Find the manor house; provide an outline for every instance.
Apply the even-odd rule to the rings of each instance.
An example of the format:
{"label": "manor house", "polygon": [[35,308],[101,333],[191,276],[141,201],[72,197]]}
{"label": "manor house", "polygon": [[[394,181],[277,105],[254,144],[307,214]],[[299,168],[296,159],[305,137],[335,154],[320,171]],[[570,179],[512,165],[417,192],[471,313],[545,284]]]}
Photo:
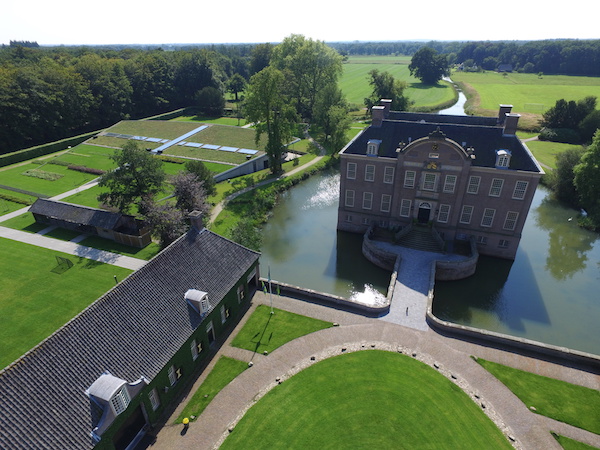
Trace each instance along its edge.
{"label": "manor house", "polygon": [[520,114],[512,113],[512,105],[500,105],[498,117],[454,116],[390,111],[391,100],[382,100],[372,111],[372,124],[356,137],[340,152],[341,160],[340,198],[337,229],[364,234],[371,224],[388,228],[401,229],[411,224],[431,225],[432,233],[437,233],[451,248],[453,241],[475,239],[479,253],[509,259],[515,258],[522,231],[539,179],[544,172],[527,147],[515,135]]}

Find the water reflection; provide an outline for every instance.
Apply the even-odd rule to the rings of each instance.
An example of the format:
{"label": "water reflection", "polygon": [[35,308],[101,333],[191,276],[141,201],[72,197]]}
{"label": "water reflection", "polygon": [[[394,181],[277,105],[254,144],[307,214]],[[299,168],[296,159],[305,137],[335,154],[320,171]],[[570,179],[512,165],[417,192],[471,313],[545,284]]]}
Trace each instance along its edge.
{"label": "water reflection", "polygon": [[571,278],[576,273],[585,269],[588,261],[587,253],[592,249],[595,242],[598,238],[598,234],[580,229],[574,217],[575,211],[565,208],[557,201],[547,196],[536,210],[536,223],[539,228],[548,231],[548,255],[546,259],[546,270],[557,280],[563,280]]}

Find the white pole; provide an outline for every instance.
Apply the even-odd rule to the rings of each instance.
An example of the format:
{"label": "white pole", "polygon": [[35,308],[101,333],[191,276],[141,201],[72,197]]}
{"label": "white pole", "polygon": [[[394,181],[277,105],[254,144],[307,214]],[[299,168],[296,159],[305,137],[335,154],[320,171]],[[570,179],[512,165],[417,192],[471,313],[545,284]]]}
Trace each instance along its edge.
{"label": "white pole", "polygon": [[271,309],[270,314],[274,314],[273,307],[272,291],[272,287],[270,271],[270,264],[268,267],[268,275],[269,289],[270,299]]}

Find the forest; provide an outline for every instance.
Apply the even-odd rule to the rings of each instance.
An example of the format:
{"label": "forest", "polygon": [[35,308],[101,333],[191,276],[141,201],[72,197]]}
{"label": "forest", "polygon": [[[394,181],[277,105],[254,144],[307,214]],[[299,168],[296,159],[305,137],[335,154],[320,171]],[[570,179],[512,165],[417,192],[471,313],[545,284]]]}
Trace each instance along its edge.
{"label": "forest", "polygon": [[[269,65],[274,44],[216,44],[176,46],[171,48],[123,46],[111,47],[45,47],[29,41],[12,41],[0,48],[0,154],[106,127],[122,119],[146,117],[184,107],[194,106],[202,89],[211,88],[224,94],[231,89],[230,80],[237,74],[246,80]],[[450,64],[463,64],[494,71],[500,64],[511,64],[514,70],[534,73],[600,76],[600,40],[553,40],[524,42],[513,41],[475,42],[365,42],[326,43],[342,55],[375,54],[412,55],[421,48],[427,46],[447,55]]]}

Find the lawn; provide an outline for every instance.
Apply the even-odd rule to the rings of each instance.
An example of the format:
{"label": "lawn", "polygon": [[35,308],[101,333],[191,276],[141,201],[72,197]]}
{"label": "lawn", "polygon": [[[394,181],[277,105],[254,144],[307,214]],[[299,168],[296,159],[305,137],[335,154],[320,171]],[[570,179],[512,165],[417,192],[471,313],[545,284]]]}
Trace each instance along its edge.
{"label": "lawn", "polygon": [[553,169],[556,169],[556,156],[568,149],[576,146],[572,144],[567,144],[545,141],[529,141],[525,143],[538,161],[543,165],[545,170],[547,170],[547,166]]}
{"label": "lawn", "polygon": [[[0,239],[0,273],[4,273],[0,295],[0,367],[5,367],[51,334],[90,304],[115,284],[114,275],[121,281],[132,271],[129,270],[5,239]],[[67,270],[58,266],[56,255],[68,258],[74,265]]]}
{"label": "lawn", "polygon": [[411,57],[375,56],[367,57],[350,57],[343,67],[343,72],[340,82],[340,87],[349,102],[364,107],[364,99],[372,94],[372,88],[369,84],[369,71],[375,69],[381,72],[388,72],[396,79],[404,81],[408,84],[405,94],[410,100],[415,102],[414,107],[423,108],[433,108],[438,105],[451,101],[455,96],[454,91],[448,83],[442,82],[435,86],[423,85],[418,79],[411,76],[408,67]]}
{"label": "lawn", "polygon": [[576,385],[512,368],[481,359],[476,360],[504,384],[528,407],[534,407],[536,413],[600,435],[600,391]]}
{"label": "lawn", "polygon": [[292,340],[310,333],[331,327],[332,323],[311,318],[274,308],[274,314],[271,314],[271,308],[266,305],[259,305],[250,317],[244,326],[232,341],[232,346],[260,353],[265,351],[270,352]]}
{"label": "lawn", "polygon": [[48,160],[50,161],[55,160],[74,165],[78,165],[108,171],[115,168],[115,163],[109,157],[114,154],[115,149],[97,145],[81,144],[65,152],[54,157]]}
{"label": "lawn", "polygon": [[579,100],[589,96],[600,97],[600,78],[594,77],[583,77],[556,75],[545,75],[540,78],[535,74],[527,74],[511,73],[505,76],[495,72],[467,73],[455,71],[452,76],[453,81],[468,84],[478,92],[479,99],[474,106],[481,109],[490,111],[496,114],[499,104],[513,104],[513,112],[540,115],[554,105],[558,99]]}
{"label": "lawn", "polygon": [[197,122],[201,123],[226,125],[235,126],[243,126],[247,124],[246,120],[242,118],[238,120],[237,118],[231,117],[222,117],[216,118],[212,117],[193,115],[195,116],[181,116],[170,120],[172,121],[183,122]]}
{"label": "lawn", "polygon": [[248,367],[248,363],[237,360],[229,357],[221,356],[203,382],[186,405],[176,421],[176,423],[180,423],[186,417],[193,421],[197,418],[220,391]]}
{"label": "lawn", "polygon": [[597,448],[575,440],[559,435],[552,433],[555,438],[564,450],[593,450]]}
{"label": "lawn", "polygon": [[366,350],[329,358],[304,370],[277,386],[248,411],[222,445],[220,449],[305,449],[309,448],[334,449],[454,449],[513,448],[494,424],[460,388],[433,369],[416,360],[404,355],[376,350]]}

